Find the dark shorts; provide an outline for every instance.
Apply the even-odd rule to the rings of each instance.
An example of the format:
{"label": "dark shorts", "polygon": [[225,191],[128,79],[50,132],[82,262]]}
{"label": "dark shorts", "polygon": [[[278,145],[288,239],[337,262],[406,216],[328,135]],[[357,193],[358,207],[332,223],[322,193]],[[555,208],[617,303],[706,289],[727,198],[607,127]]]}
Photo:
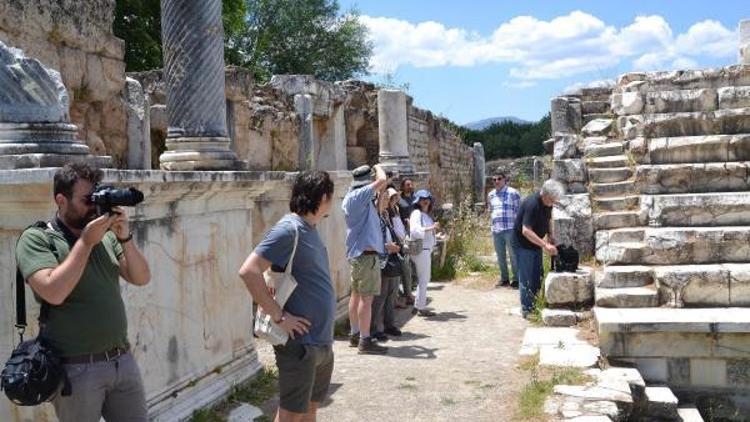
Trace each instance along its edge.
{"label": "dark shorts", "polygon": [[326,398],[332,375],[334,363],[332,346],[321,346],[292,344],[283,346],[274,346],[276,361],[279,372],[279,383],[280,407],[287,411],[297,413],[306,413],[310,402],[321,402]]}

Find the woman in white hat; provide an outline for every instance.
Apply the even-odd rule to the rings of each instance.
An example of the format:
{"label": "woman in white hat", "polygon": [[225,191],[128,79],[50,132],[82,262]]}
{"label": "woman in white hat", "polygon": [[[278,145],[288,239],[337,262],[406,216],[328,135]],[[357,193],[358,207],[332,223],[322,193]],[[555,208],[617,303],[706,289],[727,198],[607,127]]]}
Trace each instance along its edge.
{"label": "woman in white hat", "polygon": [[430,192],[426,190],[420,190],[415,193],[414,204],[416,206],[409,219],[410,235],[412,239],[422,239],[422,251],[416,255],[412,255],[417,271],[418,282],[415,306],[415,310],[419,316],[427,317],[436,315],[435,313],[426,309],[427,301],[427,286],[431,277],[431,254],[435,244],[435,232],[439,227],[439,223],[435,222],[430,216],[433,206],[433,198]]}

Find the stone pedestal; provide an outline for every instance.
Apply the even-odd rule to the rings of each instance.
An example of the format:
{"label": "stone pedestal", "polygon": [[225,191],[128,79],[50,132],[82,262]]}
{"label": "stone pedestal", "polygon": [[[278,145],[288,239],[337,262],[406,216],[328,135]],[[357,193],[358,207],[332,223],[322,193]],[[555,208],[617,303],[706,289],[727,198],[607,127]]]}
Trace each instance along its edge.
{"label": "stone pedestal", "polygon": [[38,167],[58,167],[75,160],[95,160],[97,165],[104,167],[111,166],[111,159],[107,157],[95,157],[90,154],[89,147],[76,137],[77,127],[69,122],[69,97],[58,72],[44,67],[39,61],[26,57],[21,50],[11,48],[0,42],[0,142],[0,169],[14,169]]}
{"label": "stone pedestal", "polygon": [[402,174],[413,174],[417,169],[409,158],[408,141],[407,99],[404,91],[382,89],[378,91],[379,148],[380,146],[379,160],[382,167],[387,171],[393,171]]}
{"label": "stone pedestal", "polygon": [[746,65],[750,65],[750,19],[740,21],[739,26],[739,52],[740,64]]}
{"label": "stone pedestal", "polygon": [[223,31],[220,0],[207,0],[196,2],[188,2],[180,0],[161,0],[162,19],[162,33],[167,93],[167,109],[169,126],[166,142],[167,151],[159,157],[162,169],[179,171],[198,170],[231,170],[241,168],[241,164],[230,147],[226,123],[225,77],[223,51]]}

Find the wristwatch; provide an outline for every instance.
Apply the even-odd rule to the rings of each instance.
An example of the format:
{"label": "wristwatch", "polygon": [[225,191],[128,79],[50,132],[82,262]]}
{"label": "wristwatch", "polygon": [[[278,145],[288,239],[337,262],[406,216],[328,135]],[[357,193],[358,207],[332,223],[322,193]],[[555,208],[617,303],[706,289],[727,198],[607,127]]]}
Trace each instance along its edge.
{"label": "wristwatch", "polygon": [[132,232],[129,232],[128,236],[126,238],[122,239],[118,237],[116,237],[119,243],[123,244],[128,242],[132,240],[133,239],[133,235]]}

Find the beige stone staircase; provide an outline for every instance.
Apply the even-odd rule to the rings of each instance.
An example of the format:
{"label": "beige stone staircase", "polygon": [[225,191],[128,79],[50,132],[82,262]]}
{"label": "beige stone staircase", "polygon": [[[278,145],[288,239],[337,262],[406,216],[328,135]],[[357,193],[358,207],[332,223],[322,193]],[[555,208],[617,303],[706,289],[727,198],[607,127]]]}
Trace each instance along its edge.
{"label": "beige stone staircase", "polygon": [[736,66],[699,71],[632,73],[621,76],[611,96],[612,117],[603,114],[582,128],[596,241],[596,259],[602,266],[595,275],[595,311],[603,356],[636,364],[647,382],[667,383],[682,399],[695,400],[705,407],[710,400],[728,402],[734,410],[750,416],[750,307],[750,260],[750,66]]}

